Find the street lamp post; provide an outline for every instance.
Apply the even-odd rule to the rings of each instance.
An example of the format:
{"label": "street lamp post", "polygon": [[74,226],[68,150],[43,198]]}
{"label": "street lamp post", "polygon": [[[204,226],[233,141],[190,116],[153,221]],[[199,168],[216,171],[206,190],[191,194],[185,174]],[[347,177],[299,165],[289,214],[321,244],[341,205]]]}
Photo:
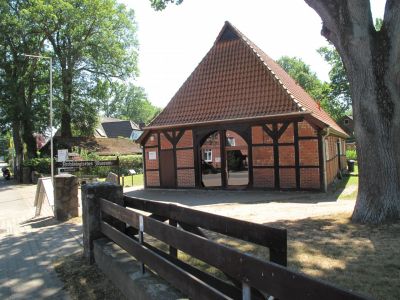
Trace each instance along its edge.
{"label": "street lamp post", "polygon": [[51,161],[51,178],[53,185],[54,183],[54,160],[53,139],[53,106],[52,79],[52,57],[48,57],[39,55],[35,55],[23,54],[23,56],[32,58],[41,59],[48,59],[49,61],[49,65],[50,85],[50,135],[51,133],[50,140]]}

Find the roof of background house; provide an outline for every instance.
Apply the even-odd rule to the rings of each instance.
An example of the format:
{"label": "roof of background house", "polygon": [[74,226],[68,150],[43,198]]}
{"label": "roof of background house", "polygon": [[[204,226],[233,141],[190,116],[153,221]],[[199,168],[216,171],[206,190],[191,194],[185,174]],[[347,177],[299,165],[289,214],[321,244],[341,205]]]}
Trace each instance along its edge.
{"label": "roof of background house", "polygon": [[[86,150],[90,152],[94,152],[100,155],[122,155],[137,154],[142,152],[140,145],[131,140],[127,139],[115,138],[106,138],[84,137],[77,137],[67,138],[55,137],[54,139],[55,149],[67,148],[71,150],[74,147],[78,147]],[[49,147],[49,143],[47,143],[44,148]]]}
{"label": "roof of background house", "polygon": [[129,120],[122,120],[114,118],[106,117],[101,117],[100,123],[103,130],[107,137],[111,138],[122,137],[130,138],[133,130],[140,130],[139,126],[133,122]]}
{"label": "roof of background house", "polygon": [[304,114],[309,115],[335,130],[338,134],[347,135],[336,123],[282,68],[245,36],[227,21],[218,36],[213,46],[165,108],[145,129],[159,128],[174,126],[199,124],[220,121],[259,118],[275,115]]}

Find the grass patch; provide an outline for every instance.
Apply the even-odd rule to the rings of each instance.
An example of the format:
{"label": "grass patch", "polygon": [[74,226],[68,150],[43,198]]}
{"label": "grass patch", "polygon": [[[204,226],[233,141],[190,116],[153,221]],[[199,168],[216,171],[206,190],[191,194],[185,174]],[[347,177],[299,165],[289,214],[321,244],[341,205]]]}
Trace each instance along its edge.
{"label": "grass patch", "polygon": [[59,277],[64,283],[64,287],[69,293],[72,299],[106,300],[121,299],[126,299],[125,297],[101,271],[96,265],[88,265],[84,259],[82,251],[74,254],[57,259],[54,263],[54,267]]}
{"label": "grass patch", "polygon": [[[130,187],[143,186],[144,184],[144,175],[142,174],[137,174],[135,175],[128,175],[124,176],[124,187]],[[101,182],[105,181],[107,179],[105,178],[99,178],[98,181]],[[122,176],[121,178],[121,184],[122,182]]]}
{"label": "grass patch", "polygon": [[[288,264],[289,268],[353,291],[379,299],[398,300],[400,296],[399,280],[400,274],[400,222],[376,226],[351,223],[349,215],[343,213],[292,221],[281,221],[268,224],[280,228],[286,228],[288,232]],[[205,231],[208,237],[215,241],[261,258],[268,260],[269,254],[265,247],[258,246],[222,235]],[[223,280],[228,280],[221,271],[180,251],[178,255],[180,259],[198,268]],[[167,245],[163,244],[160,248],[160,242],[154,240],[146,235],[145,240],[167,252]]]}
{"label": "grass patch", "polygon": [[345,174],[342,179],[332,184],[330,190],[333,194],[337,194],[339,200],[355,200],[357,196],[358,190],[359,179],[358,174],[358,167],[356,164],[354,167],[354,172],[348,173],[350,174]]}
{"label": "grass patch", "polygon": [[400,299],[399,279],[400,275],[400,222],[376,226],[351,223],[349,214],[339,214],[294,221],[277,222],[274,225],[288,229],[288,261],[289,267],[298,270],[307,274],[355,291],[370,295],[378,299]]}

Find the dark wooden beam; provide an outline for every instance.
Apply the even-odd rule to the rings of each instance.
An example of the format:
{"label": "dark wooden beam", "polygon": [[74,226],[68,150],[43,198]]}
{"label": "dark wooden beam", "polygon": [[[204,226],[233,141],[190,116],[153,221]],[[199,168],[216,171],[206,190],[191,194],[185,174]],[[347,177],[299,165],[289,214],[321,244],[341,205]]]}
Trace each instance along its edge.
{"label": "dark wooden beam", "polygon": [[185,130],[179,130],[179,133],[176,135],[174,141],[175,139],[175,144],[178,144],[179,140],[181,139],[185,132]]}
{"label": "dark wooden beam", "polygon": [[324,143],[321,130],[319,130],[318,133],[318,146],[319,164],[319,169],[320,187],[321,191],[324,191],[325,189],[325,175],[324,162],[323,143]]}
{"label": "dark wooden beam", "polygon": [[[275,189],[280,189],[280,179],[279,160],[279,148],[277,134],[277,125],[275,122],[273,125],[273,143],[274,163],[274,175],[275,185]],[[268,128],[266,125],[265,128]]]}
{"label": "dark wooden beam", "polygon": [[[176,220],[180,225],[184,224],[209,230],[257,244],[267,247],[272,251],[280,254],[275,256],[273,262],[283,265],[287,264],[287,232],[283,229],[279,229],[261,224],[257,224],[245,221],[217,215],[188,208],[172,204],[124,196],[124,202],[125,206],[151,213],[164,216],[170,219]],[[182,227],[185,229],[190,231],[189,227]]]}
{"label": "dark wooden beam", "polygon": [[101,230],[104,235],[115,242],[121,247],[138,260],[153,269],[158,271],[156,273],[176,287],[191,298],[196,299],[200,299],[200,296],[206,299],[229,299],[229,297],[202,281],[195,277],[190,273],[177,266],[170,261],[157,254],[138,242],[117,230],[105,222],[101,222]]}
{"label": "dark wooden beam", "polygon": [[225,188],[228,186],[227,169],[226,152],[225,147],[226,149],[226,130],[221,130],[219,131],[220,139],[220,148],[221,168],[221,175],[222,187]]}
{"label": "dark wooden beam", "polygon": [[300,189],[300,169],[299,150],[299,141],[298,126],[298,122],[294,122],[293,124],[294,132],[294,138],[295,156],[295,161],[296,185],[296,189]]}

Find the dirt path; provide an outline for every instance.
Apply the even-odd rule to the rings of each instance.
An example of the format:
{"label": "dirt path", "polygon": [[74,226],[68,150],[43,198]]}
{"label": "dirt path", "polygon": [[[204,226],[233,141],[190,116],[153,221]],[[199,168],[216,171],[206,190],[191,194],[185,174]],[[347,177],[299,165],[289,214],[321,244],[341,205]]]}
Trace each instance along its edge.
{"label": "dirt path", "polygon": [[154,189],[148,190],[138,189],[125,192],[129,196],[167,202],[171,202],[191,207],[200,210],[227,216],[259,223],[265,223],[280,220],[293,220],[325,215],[335,213],[347,213],[350,215],[354,207],[355,200],[337,200],[339,195],[313,192],[293,192],[239,191],[203,190],[158,190]]}

